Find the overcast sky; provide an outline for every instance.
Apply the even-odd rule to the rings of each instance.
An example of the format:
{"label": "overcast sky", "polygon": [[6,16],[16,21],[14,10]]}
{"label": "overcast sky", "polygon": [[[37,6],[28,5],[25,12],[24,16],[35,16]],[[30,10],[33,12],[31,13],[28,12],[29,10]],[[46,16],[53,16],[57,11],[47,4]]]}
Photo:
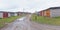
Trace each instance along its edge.
{"label": "overcast sky", "polygon": [[32,12],[39,11],[47,8],[56,6],[60,6],[60,0],[0,0],[0,11],[19,11]]}

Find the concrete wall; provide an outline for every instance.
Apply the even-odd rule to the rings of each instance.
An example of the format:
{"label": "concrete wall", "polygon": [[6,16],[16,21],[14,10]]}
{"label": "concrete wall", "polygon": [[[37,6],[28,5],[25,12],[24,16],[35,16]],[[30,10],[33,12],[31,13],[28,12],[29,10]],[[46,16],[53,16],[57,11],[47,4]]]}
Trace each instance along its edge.
{"label": "concrete wall", "polygon": [[46,16],[46,11],[44,11],[44,16]]}
{"label": "concrete wall", "polygon": [[14,13],[8,13],[8,17],[14,16]]}
{"label": "concrete wall", "polygon": [[60,16],[60,9],[50,9],[50,17],[56,17]]}
{"label": "concrete wall", "polygon": [[14,16],[17,16],[19,14],[15,13],[14,12]]}
{"label": "concrete wall", "polygon": [[10,13],[8,13],[8,17],[11,17]]}
{"label": "concrete wall", "polygon": [[14,13],[12,13],[9,15],[14,16]]}
{"label": "concrete wall", "polygon": [[17,16],[17,13],[8,13],[8,17],[15,16]]}
{"label": "concrete wall", "polygon": [[3,18],[3,13],[0,13],[0,18]]}

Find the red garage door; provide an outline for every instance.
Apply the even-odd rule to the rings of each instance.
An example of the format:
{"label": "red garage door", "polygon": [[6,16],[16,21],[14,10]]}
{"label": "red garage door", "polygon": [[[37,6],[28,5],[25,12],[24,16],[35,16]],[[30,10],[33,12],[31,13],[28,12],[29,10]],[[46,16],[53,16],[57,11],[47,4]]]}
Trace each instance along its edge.
{"label": "red garage door", "polygon": [[40,10],[40,16],[42,16],[42,12]]}
{"label": "red garage door", "polygon": [[3,18],[7,18],[8,17],[8,13],[6,12],[3,13]]}
{"label": "red garage door", "polygon": [[47,10],[46,12],[46,16],[49,17],[50,17],[50,10]]}

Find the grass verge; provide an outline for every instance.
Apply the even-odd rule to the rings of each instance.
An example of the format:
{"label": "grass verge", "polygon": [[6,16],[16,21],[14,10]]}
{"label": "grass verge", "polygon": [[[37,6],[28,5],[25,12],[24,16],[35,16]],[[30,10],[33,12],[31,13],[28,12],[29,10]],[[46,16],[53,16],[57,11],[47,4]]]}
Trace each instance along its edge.
{"label": "grass verge", "polygon": [[5,18],[0,18],[0,27],[1,29],[4,25],[5,27],[5,23],[9,23],[12,22],[18,18],[20,18],[20,16],[11,16],[13,17]]}
{"label": "grass verge", "polygon": [[45,17],[34,15],[32,15],[31,19],[32,17],[32,21],[33,21],[43,24],[55,25],[59,25],[60,27],[60,17],[48,18],[50,17]]}

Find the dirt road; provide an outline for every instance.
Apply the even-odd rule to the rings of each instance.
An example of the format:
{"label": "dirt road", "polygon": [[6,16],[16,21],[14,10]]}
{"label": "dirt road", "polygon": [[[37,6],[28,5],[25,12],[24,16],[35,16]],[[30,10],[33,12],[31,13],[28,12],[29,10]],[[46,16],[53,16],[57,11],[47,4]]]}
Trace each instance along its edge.
{"label": "dirt road", "polygon": [[2,30],[60,30],[60,26],[54,26],[42,24],[40,24],[33,22],[29,21],[29,18],[32,16],[30,15],[28,16],[26,16],[18,19],[12,23],[1,29]]}

